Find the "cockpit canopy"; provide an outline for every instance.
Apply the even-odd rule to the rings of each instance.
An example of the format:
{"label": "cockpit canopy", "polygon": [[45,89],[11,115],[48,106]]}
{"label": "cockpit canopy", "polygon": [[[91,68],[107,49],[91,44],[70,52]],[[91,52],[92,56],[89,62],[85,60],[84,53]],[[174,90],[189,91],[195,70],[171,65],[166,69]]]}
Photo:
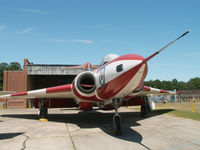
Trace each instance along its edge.
{"label": "cockpit canopy", "polygon": [[102,61],[100,66],[101,66],[119,57],[119,55],[113,54],[109,54],[105,56],[104,57]]}

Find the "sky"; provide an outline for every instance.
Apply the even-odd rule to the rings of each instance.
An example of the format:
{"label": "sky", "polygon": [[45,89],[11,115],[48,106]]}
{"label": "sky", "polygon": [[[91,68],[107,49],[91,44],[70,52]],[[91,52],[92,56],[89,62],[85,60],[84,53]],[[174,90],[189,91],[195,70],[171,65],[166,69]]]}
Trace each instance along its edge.
{"label": "sky", "polygon": [[15,1],[11,0],[0,0],[0,62],[18,62],[23,65],[24,58],[28,58],[29,61],[35,64],[83,64],[87,62],[98,65],[106,54],[114,53],[119,55],[130,54],[138,54],[144,57],[147,57],[167,44],[172,41],[185,32],[190,29],[190,33],[175,43],[164,51],[148,62],[148,74],[146,80],[171,80],[175,78],[179,81],[187,81],[195,77],[200,77],[200,0],[105,0],[19,0]]}

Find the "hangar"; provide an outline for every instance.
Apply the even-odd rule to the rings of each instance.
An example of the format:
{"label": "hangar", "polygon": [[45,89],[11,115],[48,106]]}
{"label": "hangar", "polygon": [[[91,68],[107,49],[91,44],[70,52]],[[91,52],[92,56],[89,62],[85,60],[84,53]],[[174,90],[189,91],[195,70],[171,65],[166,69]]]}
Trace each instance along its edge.
{"label": "hangar", "polygon": [[[24,59],[24,66],[22,71],[4,71],[3,86],[3,91],[8,91],[21,92],[39,89],[71,83],[76,76],[78,74],[85,70],[85,65],[71,65],[41,64],[34,64],[28,61],[28,59]],[[0,102],[0,107],[3,108],[26,108],[31,106],[31,101],[28,101],[24,99],[10,100],[1,99]],[[98,68],[98,66],[92,64],[91,68],[94,69]],[[61,105],[62,103],[60,98],[60,104],[56,103],[57,105]],[[53,99],[51,102],[53,103]]]}

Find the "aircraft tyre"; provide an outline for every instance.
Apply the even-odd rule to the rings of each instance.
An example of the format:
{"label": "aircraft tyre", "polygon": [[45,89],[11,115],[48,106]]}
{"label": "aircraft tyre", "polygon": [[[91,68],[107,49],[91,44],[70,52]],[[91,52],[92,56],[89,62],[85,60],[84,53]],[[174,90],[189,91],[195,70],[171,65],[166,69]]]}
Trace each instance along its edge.
{"label": "aircraft tyre", "polygon": [[113,119],[113,123],[114,129],[113,131],[114,135],[122,135],[121,126],[121,117],[118,115],[114,115]]}
{"label": "aircraft tyre", "polygon": [[47,107],[44,106],[40,108],[39,113],[39,119],[45,118],[46,120],[47,118]]}
{"label": "aircraft tyre", "polygon": [[142,105],[141,106],[141,117],[145,117],[148,113],[148,108],[146,104]]}
{"label": "aircraft tyre", "polygon": [[151,112],[149,113],[153,112],[152,107],[150,104],[150,102],[148,98],[149,97],[145,97],[145,100],[148,108],[148,112]]}
{"label": "aircraft tyre", "polygon": [[45,103],[45,100],[43,99],[42,98],[39,102],[39,111],[38,115],[39,119],[47,119],[48,112],[48,108],[46,107],[44,103]]}

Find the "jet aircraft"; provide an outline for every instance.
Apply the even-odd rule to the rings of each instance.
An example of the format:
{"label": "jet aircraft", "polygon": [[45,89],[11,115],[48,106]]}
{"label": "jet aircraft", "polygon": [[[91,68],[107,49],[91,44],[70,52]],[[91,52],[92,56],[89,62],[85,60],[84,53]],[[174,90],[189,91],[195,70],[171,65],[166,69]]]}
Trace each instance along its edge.
{"label": "jet aircraft", "polygon": [[[150,94],[159,95],[174,95],[177,93],[173,92],[150,87],[144,86],[144,81],[147,74],[148,68],[148,61],[175,42],[190,32],[188,31],[173,41],[162,48],[158,51],[146,58],[139,55],[133,54],[129,54],[121,56],[114,54],[110,54],[105,56],[100,66],[95,70],[91,70],[91,64],[89,63],[84,64],[85,71],[77,75],[71,84],[64,85],[29,91],[24,92],[1,95],[0,98],[7,99],[16,99],[18,98],[33,99],[39,103],[35,103],[35,107],[39,107],[39,118],[47,118],[47,108],[50,107],[48,99],[51,98],[64,98],[66,99],[65,103],[71,103],[71,100],[76,103],[80,110],[91,110],[94,105],[98,107],[103,110],[116,110],[113,119],[114,132],[117,136],[121,134],[121,118],[118,112],[118,108],[121,106],[132,106],[141,105],[141,115],[143,116],[150,112],[151,112],[151,106],[149,100],[147,96]],[[74,105],[70,105],[69,107],[74,107]]]}

